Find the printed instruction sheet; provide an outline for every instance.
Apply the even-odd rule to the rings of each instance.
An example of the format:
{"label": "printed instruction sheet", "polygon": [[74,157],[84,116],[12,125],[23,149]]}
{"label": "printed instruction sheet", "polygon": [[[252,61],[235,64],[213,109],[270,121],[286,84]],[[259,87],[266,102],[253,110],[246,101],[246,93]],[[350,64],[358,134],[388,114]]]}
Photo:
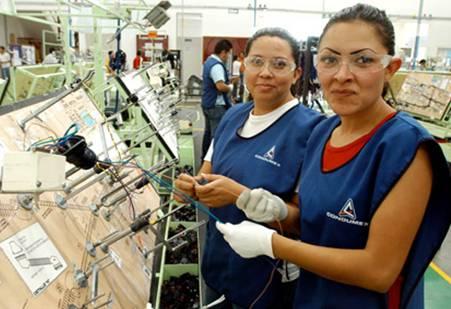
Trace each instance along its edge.
{"label": "printed instruction sheet", "polygon": [[33,224],[0,243],[0,246],[14,267],[28,287],[33,295],[36,296],[43,292],[49,284],[53,281],[66,269],[67,265],[60,253],[51,241],[38,222]]}

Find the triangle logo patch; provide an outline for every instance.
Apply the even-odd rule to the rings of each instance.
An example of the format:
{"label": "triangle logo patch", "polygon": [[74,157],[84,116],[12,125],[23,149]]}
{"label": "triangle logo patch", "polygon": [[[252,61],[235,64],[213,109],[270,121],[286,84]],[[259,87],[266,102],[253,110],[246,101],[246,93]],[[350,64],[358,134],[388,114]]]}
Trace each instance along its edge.
{"label": "triangle logo patch", "polygon": [[344,205],[341,210],[340,210],[338,215],[341,217],[350,218],[348,219],[355,220],[357,218],[353,202],[354,201],[350,198],[349,198]]}
{"label": "triangle logo patch", "polygon": [[275,144],[273,147],[264,154],[264,157],[270,160],[274,160],[275,154]]}

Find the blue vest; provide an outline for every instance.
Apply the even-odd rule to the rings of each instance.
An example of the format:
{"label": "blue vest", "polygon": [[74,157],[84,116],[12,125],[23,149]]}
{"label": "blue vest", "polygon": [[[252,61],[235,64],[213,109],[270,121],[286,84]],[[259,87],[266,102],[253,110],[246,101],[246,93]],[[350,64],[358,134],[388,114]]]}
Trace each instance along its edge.
{"label": "blue vest", "polygon": [[[212,159],[212,172],[226,176],[250,188],[263,188],[285,199],[291,199],[297,186],[298,176],[303,162],[305,146],[312,130],[323,118],[319,114],[300,105],[293,107],[268,128],[254,137],[248,138],[240,137],[237,132],[244,124],[250,112],[253,108],[253,103],[238,104],[228,110],[221,120],[214,138],[214,151]],[[225,241],[222,234],[216,230],[215,222],[210,220],[207,229],[207,237],[202,262],[202,273],[207,285],[220,294],[224,294],[228,300],[242,307],[249,307],[263,290],[270,277],[276,261],[266,257],[259,257],[251,259],[245,259],[236,254]],[[275,271],[274,280],[253,308],[267,308],[276,305],[281,286],[281,277],[279,272]],[[222,221],[236,224],[248,219],[243,212],[234,205],[230,205],[220,208],[212,208],[211,211]]]}
{"label": "blue vest", "polygon": [[[356,157],[338,169],[325,173],[321,171],[324,147],[332,132],[339,124],[339,117],[332,117],[316,127],[309,141],[303,167],[299,194],[301,213],[301,240],[306,243],[328,247],[354,249],[363,249],[367,243],[370,221],[380,205],[415,157],[421,143],[427,147],[433,165],[434,183],[427,209],[421,225],[401,274],[404,279],[401,292],[401,308],[423,308],[422,275],[445,237],[451,221],[451,213],[449,189],[450,183],[446,160],[436,142],[417,122],[405,113],[400,112],[382,126],[362,149]],[[387,293],[379,293],[362,288],[332,281],[301,269],[295,300],[295,308],[366,308],[387,308],[388,300]]]}
{"label": "blue vest", "polygon": [[210,109],[214,108],[216,104],[216,100],[219,95],[222,95],[227,108],[231,106],[227,93],[221,92],[216,89],[215,82],[211,79],[210,74],[211,69],[214,65],[219,64],[223,67],[224,71],[225,81],[224,81],[227,85],[229,82],[229,80],[226,67],[222,62],[211,56],[208,57],[203,66],[203,70],[202,77],[203,78],[202,85],[203,92],[202,93],[202,107],[205,109]]}

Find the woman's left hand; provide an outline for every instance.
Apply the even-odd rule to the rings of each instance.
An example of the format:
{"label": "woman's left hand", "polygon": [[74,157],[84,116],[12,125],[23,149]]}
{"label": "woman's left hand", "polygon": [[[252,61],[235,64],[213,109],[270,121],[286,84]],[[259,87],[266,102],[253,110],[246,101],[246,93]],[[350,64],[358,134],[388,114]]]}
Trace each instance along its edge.
{"label": "woman's left hand", "polygon": [[227,177],[221,175],[211,174],[202,174],[201,176],[206,183],[202,185],[198,183],[194,187],[196,195],[199,201],[204,204],[210,207],[219,207],[231,204],[235,204],[238,197],[243,191],[247,189],[246,187]]}
{"label": "woman's left hand", "polygon": [[244,221],[239,224],[233,225],[235,224],[215,222],[217,229],[224,235],[224,239],[228,242],[232,249],[243,258],[253,258],[262,255],[266,255],[274,259],[272,244],[272,236],[275,231],[258,224],[248,221]]}

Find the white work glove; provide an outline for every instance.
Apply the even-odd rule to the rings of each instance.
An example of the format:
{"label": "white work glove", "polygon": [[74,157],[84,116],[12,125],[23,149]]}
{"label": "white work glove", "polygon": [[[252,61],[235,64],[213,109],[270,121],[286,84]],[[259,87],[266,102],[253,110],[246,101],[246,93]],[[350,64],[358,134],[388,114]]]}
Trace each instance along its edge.
{"label": "white work glove", "polygon": [[238,198],[236,203],[237,207],[243,210],[249,219],[259,222],[273,222],[277,220],[280,221],[284,220],[288,214],[288,207],[282,199],[275,195],[261,188],[243,191]]}
{"label": "white work glove", "polygon": [[216,227],[224,236],[224,238],[229,244],[235,252],[244,258],[253,258],[262,255],[266,255],[272,258],[274,258],[272,247],[272,235],[275,231],[258,224],[248,221],[244,221],[236,225],[233,224],[216,222]]}

